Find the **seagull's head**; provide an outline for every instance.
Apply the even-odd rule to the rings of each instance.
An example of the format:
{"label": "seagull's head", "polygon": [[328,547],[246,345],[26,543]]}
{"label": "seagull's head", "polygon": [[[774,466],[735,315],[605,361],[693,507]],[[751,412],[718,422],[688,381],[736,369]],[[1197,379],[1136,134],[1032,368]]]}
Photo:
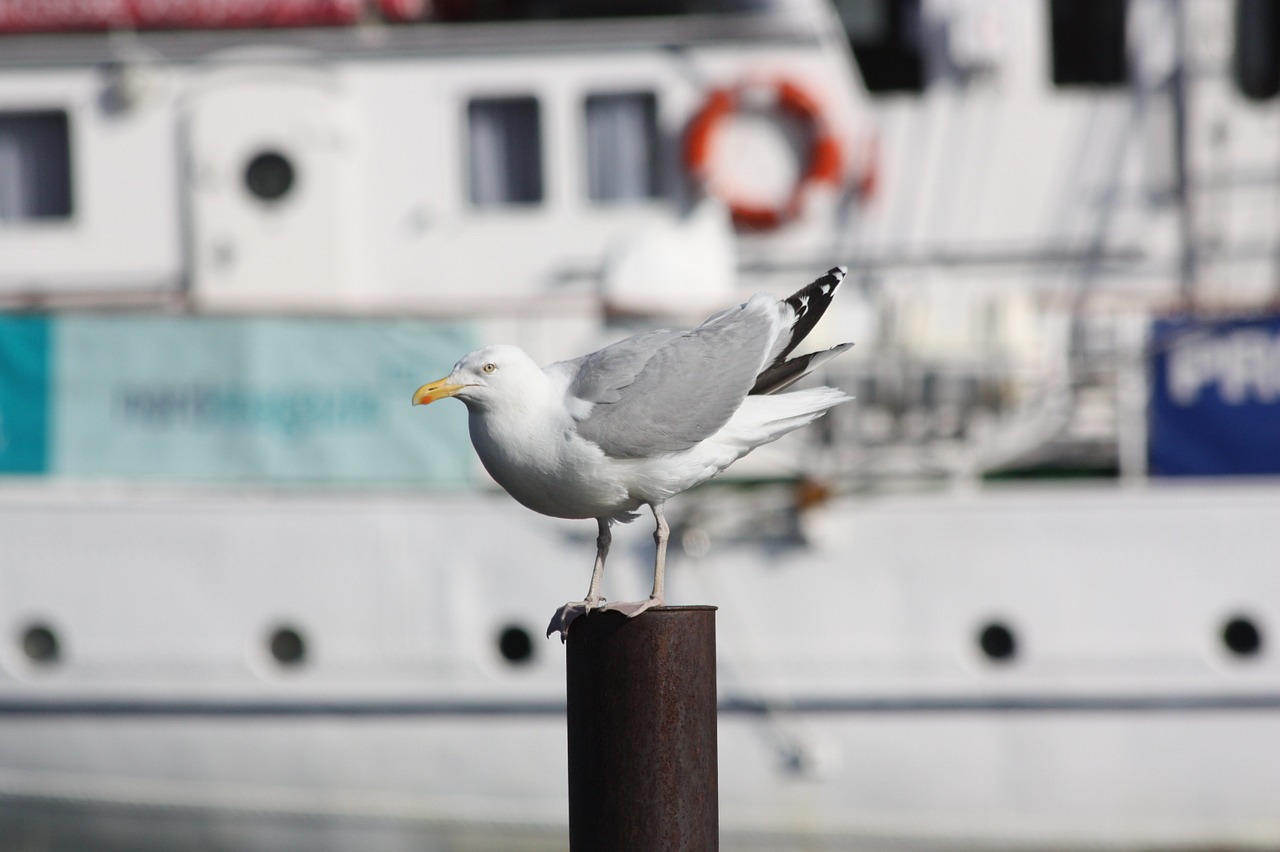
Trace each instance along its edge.
{"label": "seagull's head", "polygon": [[530,357],[517,347],[509,345],[490,345],[472,352],[462,358],[447,377],[421,386],[413,394],[412,401],[414,405],[423,405],[449,397],[456,397],[470,407],[485,408],[497,397],[517,395],[537,378],[543,377],[542,371]]}

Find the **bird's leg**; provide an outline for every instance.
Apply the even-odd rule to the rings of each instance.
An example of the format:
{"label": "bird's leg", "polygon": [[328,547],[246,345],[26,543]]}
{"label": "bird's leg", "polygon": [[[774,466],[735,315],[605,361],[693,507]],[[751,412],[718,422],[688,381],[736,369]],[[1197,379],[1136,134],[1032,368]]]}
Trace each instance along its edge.
{"label": "bird's leg", "polygon": [[584,602],[587,604],[588,608],[599,606],[601,599],[600,588],[602,580],[605,561],[611,544],[611,538],[610,521],[606,519],[598,519],[599,531],[597,539],[597,551],[588,592]]}
{"label": "bird's leg", "polygon": [[621,612],[629,617],[634,617],[650,608],[664,605],[665,567],[667,543],[670,531],[660,504],[656,503],[650,505],[656,521],[654,537],[656,547],[653,588],[650,596],[646,601],[632,602],[623,602],[608,604],[605,609]]}
{"label": "bird's leg", "polygon": [[567,640],[568,629],[573,620],[586,613],[591,609],[600,606],[601,598],[600,590],[605,562],[611,543],[611,520],[607,518],[599,518],[598,523],[597,551],[590,584],[586,598],[581,601],[567,603],[555,612],[546,633],[548,637],[555,632],[559,632],[563,642]]}
{"label": "bird's leg", "polygon": [[656,523],[656,528],[654,533],[655,547],[655,564],[654,581],[650,599],[654,605],[661,606],[664,601],[665,571],[666,552],[670,531],[660,504],[652,504],[652,509]]}

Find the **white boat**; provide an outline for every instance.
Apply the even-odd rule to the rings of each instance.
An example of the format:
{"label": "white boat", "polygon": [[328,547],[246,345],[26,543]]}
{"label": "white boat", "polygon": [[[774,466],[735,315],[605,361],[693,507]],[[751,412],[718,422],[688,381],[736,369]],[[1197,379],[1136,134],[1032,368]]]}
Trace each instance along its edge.
{"label": "white boat", "polygon": [[[1280,665],[1274,649],[1280,519],[1277,415],[1280,335],[1270,315],[1279,260],[1278,47],[1247,38],[1279,25],[1266,4],[1136,0],[1121,4],[1000,2],[681,4],[626,17],[591,18],[567,3],[542,20],[513,5],[504,20],[427,20],[411,3],[296,2],[190,13],[119,3],[127,28],[68,3],[64,18],[0,9],[0,415],[0,745],[0,837],[12,848],[563,849],[567,836],[563,647],[541,635],[552,610],[586,588],[595,525],[532,515],[486,481],[467,443],[463,410],[411,410],[408,395],[479,341],[515,341],[546,362],[655,323],[690,322],[758,288],[787,292],[839,262],[852,274],[817,337],[858,343],[825,377],[859,398],[672,503],[671,603],[718,605],[721,830],[724,849],[1037,848],[1275,848],[1280,838]],[[643,523],[618,531],[605,592],[616,599],[645,593],[652,546]]]}

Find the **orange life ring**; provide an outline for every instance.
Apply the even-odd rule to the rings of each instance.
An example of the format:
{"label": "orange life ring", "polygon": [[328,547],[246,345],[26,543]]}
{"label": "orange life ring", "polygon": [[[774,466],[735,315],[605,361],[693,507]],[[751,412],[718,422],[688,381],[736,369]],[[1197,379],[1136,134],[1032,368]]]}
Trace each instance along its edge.
{"label": "orange life ring", "polygon": [[802,174],[785,200],[773,206],[745,201],[721,190],[720,195],[729,208],[736,226],[750,230],[766,230],[776,228],[800,215],[807,186],[814,183],[828,183],[837,187],[841,181],[842,157],[840,144],[820,111],[816,100],[793,82],[783,80],[764,86],[749,84],[713,90],[702,108],[691,120],[685,140],[685,165],[691,175],[704,186],[710,187],[712,140],[720,124],[728,117],[742,108],[744,95],[750,94],[772,108],[797,118],[807,127],[810,142]]}

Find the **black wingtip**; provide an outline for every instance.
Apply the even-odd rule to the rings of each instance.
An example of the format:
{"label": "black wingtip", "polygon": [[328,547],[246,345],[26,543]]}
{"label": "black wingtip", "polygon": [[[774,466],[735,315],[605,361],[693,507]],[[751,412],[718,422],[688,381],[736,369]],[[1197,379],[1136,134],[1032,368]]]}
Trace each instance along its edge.
{"label": "black wingtip", "polygon": [[847,267],[837,266],[832,268],[824,275],[798,291],[784,301],[795,313],[790,340],[774,363],[781,363],[787,356],[811,331],[825,312],[832,300],[837,289],[847,274]]}
{"label": "black wingtip", "polygon": [[[826,273],[795,293],[785,301],[797,310],[797,314],[803,314],[806,310],[815,311],[820,315],[847,274],[847,267],[839,266],[830,268]],[[816,295],[823,297],[826,301],[820,304],[810,304],[810,298]]]}

